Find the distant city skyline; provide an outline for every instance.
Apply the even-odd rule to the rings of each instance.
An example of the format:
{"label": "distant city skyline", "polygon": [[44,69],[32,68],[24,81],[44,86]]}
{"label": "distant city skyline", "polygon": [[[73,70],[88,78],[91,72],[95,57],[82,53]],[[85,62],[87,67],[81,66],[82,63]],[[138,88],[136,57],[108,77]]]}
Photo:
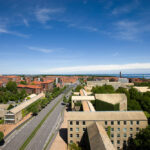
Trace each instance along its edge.
{"label": "distant city skyline", "polygon": [[149,41],[150,37],[150,21],[149,17],[150,11],[150,1],[142,0],[144,1],[136,0],[123,0],[125,1],[115,0],[110,1],[102,0],[42,0],[32,0],[28,1],[24,0],[21,1],[17,0],[0,0],[0,74],[87,74],[94,73],[98,74],[113,73],[118,73],[121,71],[124,73],[150,73],[150,49],[149,51],[150,43]]}

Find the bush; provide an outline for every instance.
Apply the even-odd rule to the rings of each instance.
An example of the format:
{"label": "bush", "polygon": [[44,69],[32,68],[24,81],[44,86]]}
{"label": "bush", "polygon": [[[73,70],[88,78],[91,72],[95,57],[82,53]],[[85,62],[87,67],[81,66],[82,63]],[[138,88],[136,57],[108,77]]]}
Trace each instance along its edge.
{"label": "bush", "polygon": [[2,142],[4,138],[4,136],[3,132],[0,131],[0,142]]}

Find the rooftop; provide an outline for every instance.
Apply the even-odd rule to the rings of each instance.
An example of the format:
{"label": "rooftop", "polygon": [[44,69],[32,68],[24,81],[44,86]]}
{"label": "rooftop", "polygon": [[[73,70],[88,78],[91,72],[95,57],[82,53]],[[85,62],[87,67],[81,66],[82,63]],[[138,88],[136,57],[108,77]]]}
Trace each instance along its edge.
{"label": "rooftop", "polygon": [[124,100],[127,100],[127,98],[125,94],[95,94],[95,97],[96,99],[104,101],[108,103],[115,104],[119,103]]}
{"label": "rooftop", "polygon": [[127,120],[140,120],[147,121],[147,119],[143,111],[104,111],[88,112],[83,112],[71,111],[73,112],[68,112],[69,118],[68,120],[85,120],[98,121],[103,120],[105,121],[106,120],[108,121],[115,120],[113,121],[118,120],[122,121]]}
{"label": "rooftop", "polygon": [[98,149],[105,150],[115,150],[106,132],[102,126],[96,122],[95,122],[87,128],[89,140],[90,145],[90,149],[93,150],[100,150]]}
{"label": "rooftop", "polygon": [[86,101],[95,100],[95,97],[93,96],[72,96],[72,100],[75,101],[82,100],[80,101],[85,100]]}

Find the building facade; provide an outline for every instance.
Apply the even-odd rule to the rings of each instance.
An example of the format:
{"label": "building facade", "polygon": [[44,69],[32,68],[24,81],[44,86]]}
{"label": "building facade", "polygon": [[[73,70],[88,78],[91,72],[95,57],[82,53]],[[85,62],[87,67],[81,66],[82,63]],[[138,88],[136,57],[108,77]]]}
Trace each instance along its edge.
{"label": "building facade", "polygon": [[135,137],[136,133],[139,132],[140,129],[145,128],[148,124],[147,119],[145,115],[142,111],[104,111],[106,112],[100,111],[102,112],[69,112],[68,127],[68,143],[77,143],[79,144],[82,140],[83,136],[86,131],[87,128],[95,122],[96,122],[104,127],[103,128],[107,131],[109,128],[110,130],[110,139],[116,150],[117,149],[122,149],[124,144],[126,143],[129,137]]}

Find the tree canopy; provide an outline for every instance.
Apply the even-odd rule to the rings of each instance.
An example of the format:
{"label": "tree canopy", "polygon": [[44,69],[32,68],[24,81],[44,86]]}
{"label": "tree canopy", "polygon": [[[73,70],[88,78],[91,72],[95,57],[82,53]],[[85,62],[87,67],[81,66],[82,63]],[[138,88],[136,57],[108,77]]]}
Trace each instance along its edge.
{"label": "tree canopy", "polygon": [[108,85],[104,85],[102,86],[97,86],[92,88],[92,92],[95,94],[96,93],[115,93],[115,91],[113,87],[114,86]]}
{"label": "tree canopy", "polygon": [[126,149],[129,150],[150,150],[150,126],[147,127],[147,128],[140,130],[140,132],[136,134],[136,138],[134,139],[130,138],[128,141],[128,145]]}

